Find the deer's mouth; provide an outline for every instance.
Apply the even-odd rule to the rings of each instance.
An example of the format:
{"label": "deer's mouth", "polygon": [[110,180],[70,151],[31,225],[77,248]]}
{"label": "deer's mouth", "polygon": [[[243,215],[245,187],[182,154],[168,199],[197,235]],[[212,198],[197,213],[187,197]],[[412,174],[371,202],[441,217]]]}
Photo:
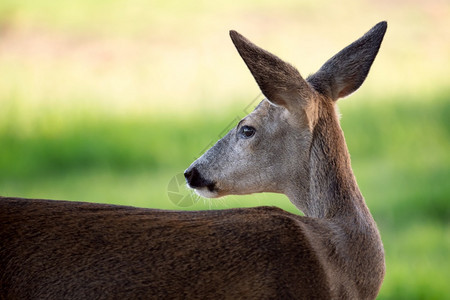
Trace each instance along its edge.
{"label": "deer's mouth", "polygon": [[201,188],[195,188],[195,192],[200,196],[207,198],[217,198],[221,196],[218,190],[218,189],[215,188],[210,190],[209,188],[205,187]]}

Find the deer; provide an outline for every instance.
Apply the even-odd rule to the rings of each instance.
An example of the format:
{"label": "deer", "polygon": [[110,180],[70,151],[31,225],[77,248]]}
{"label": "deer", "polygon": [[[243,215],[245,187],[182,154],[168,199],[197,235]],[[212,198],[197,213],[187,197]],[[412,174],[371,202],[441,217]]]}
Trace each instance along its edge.
{"label": "deer", "polygon": [[378,52],[387,28],[387,22],[380,22],[358,39],[332,57],[315,73],[304,79],[292,65],[254,44],[236,31],[230,31],[231,39],[265,97],[254,110],[184,171],[187,185],[200,195],[209,198],[265,192],[282,193],[305,215],[293,214],[276,207],[261,207],[198,211],[170,211],[106,204],[7,197],[0,197],[0,299],[373,299],[377,296],[385,274],[384,248],[376,224],[357,185],[336,108],[336,101],[358,89],[365,79]]}

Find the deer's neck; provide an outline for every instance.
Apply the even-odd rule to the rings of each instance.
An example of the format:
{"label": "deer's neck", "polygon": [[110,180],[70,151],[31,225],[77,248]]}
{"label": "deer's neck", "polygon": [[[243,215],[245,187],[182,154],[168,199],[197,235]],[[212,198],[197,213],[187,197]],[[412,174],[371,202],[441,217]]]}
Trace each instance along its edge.
{"label": "deer's neck", "polygon": [[339,124],[337,115],[332,104],[330,102],[321,104],[325,106],[320,111],[313,133],[309,159],[309,186],[303,189],[298,195],[294,196],[293,202],[299,204],[300,209],[304,212],[306,216],[327,219],[343,217],[351,217],[353,220],[356,215],[365,218],[371,218],[353,174],[350,162],[350,158],[342,131]]}
{"label": "deer's neck", "polygon": [[[383,246],[375,223],[362,197],[351,168],[349,155],[342,131],[339,124],[337,115],[331,103],[324,103],[329,106],[322,110],[314,130],[309,158],[309,171],[310,183],[308,189],[304,189],[303,200],[296,199],[307,217],[318,218],[322,219],[314,224],[322,224],[310,232],[317,251],[321,249],[329,249],[324,257],[324,261],[329,263],[335,271],[330,277],[332,282],[338,282],[343,278],[350,278],[350,282],[343,279],[346,283],[355,282],[355,286],[361,298],[375,297],[383,279],[385,270]],[[331,233],[334,238],[330,239]]]}

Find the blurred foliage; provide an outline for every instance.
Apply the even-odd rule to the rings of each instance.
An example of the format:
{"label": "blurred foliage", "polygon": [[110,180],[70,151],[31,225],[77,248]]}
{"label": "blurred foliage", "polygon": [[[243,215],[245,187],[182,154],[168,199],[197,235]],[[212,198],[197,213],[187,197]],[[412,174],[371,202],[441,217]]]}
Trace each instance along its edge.
{"label": "blurred foliage", "polygon": [[[5,0],[0,3],[0,156],[0,195],[110,203],[168,209],[181,209],[168,197],[169,183],[241,118],[256,105],[257,88],[226,35],[227,29],[236,28],[259,44],[299,66],[302,73],[314,72],[329,57],[383,18],[390,22],[387,35],[367,81],[356,94],[339,102],[342,122],[358,183],[379,226],[385,247],[387,274],[378,299],[445,299],[450,293],[447,282],[450,276],[450,109],[448,77],[450,79],[450,4],[444,1],[378,1],[366,2],[347,0],[340,2],[310,1],[264,1],[246,0],[237,5],[224,1],[91,1]],[[192,194],[195,204],[184,209],[216,209],[262,205],[276,205],[294,213],[299,213],[284,195],[259,194],[211,200],[199,199]]]}

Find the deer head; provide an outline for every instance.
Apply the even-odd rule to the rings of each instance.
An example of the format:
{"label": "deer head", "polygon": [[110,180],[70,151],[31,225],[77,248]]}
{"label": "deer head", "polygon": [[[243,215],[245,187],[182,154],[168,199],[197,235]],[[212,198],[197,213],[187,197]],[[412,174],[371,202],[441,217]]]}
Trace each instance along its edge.
{"label": "deer head", "polygon": [[[366,77],[378,51],[387,27],[386,22],[381,22],[360,38],[328,60],[318,71],[305,80],[295,68],[274,55],[260,48],[235,31],[230,31],[230,36],[240,55],[246,64],[266,99],[259,104],[254,111],[244,118],[220,140],[202,156],[192,163],[185,173],[188,185],[196,190],[199,195],[207,197],[219,197],[231,194],[246,194],[262,192],[272,192],[286,194],[294,204],[306,213],[313,210],[315,194],[323,192],[324,187],[319,186],[317,175],[325,176],[329,167],[334,175],[342,178],[324,179],[323,185],[330,180],[353,180],[346,146],[340,129],[335,107],[336,100],[350,94],[360,87]],[[324,166],[333,163],[339,166]]]}

